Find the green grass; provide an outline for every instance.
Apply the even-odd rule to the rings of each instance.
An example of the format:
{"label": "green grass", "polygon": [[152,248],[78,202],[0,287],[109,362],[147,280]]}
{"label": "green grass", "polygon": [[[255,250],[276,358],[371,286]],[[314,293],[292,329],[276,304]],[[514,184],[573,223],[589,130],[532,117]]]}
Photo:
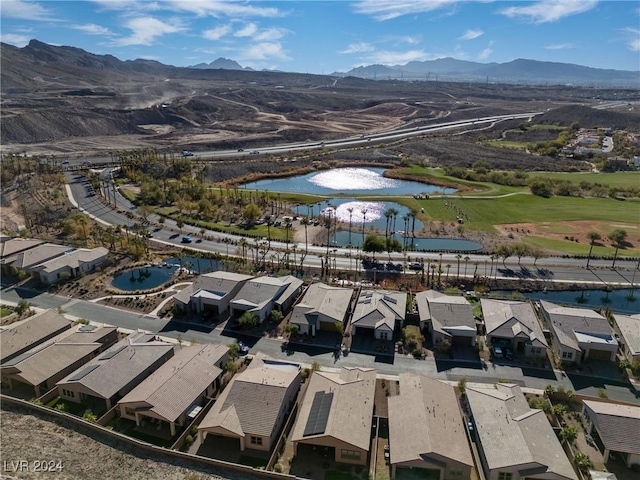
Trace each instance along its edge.
{"label": "green grass", "polygon": [[[536,246],[545,250],[552,250],[575,255],[588,255],[590,247],[588,243],[579,243],[566,240],[551,239],[542,237],[532,236],[524,236],[524,242],[531,245]],[[615,247],[607,245],[605,246],[595,245],[592,254],[594,256],[613,256],[615,252]],[[640,256],[640,249],[619,249],[618,254],[619,257],[636,257]],[[608,245],[609,242],[604,242]]]}
{"label": "green grass", "polygon": [[0,307],[0,318],[10,315],[10,314],[14,312],[10,309],[5,307]]}
{"label": "green grass", "polygon": [[334,470],[330,470],[325,472],[325,480],[351,480],[351,475],[347,472],[342,472]]}
{"label": "green grass", "polygon": [[444,205],[446,201],[451,202],[458,207],[470,218],[465,227],[469,229],[493,232],[497,224],[557,222],[588,220],[612,223],[620,222],[627,223],[634,220],[638,223],[638,210],[640,206],[640,200],[629,200],[623,201],[605,198],[552,197],[547,199],[532,195],[514,195],[509,197],[495,198],[458,198],[453,196],[445,200],[441,198],[415,201],[419,207],[425,207],[425,214],[432,220],[455,221],[456,212]]}
{"label": "green grass", "polygon": [[591,183],[599,183],[609,187],[628,188],[638,187],[640,184],[640,172],[625,172],[603,173],[594,173],[592,172],[578,173],[543,172],[545,173],[531,173],[529,177],[539,177],[553,179],[569,180],[577,184],[583,181]]}
{"label": "green grass", "polygon": [[242,455],[239,459],[239,464],[247,465],[255,468],[260,467],[265,467],[268,461],[267,459],[249,456],[247,455]]}
{"label": "green grass", "polygon": [[134,191],[131,190],[126,188],[120,187],[119,190],[122,195],[123,196],[128,200],[133,203],[137,200],[137,196]]}

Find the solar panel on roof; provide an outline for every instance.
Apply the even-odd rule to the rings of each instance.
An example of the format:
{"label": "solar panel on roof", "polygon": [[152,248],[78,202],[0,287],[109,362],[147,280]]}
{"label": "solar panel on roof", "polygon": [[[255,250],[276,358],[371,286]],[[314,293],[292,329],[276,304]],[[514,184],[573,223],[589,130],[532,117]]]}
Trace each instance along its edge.
{"label": "solar panel on roof", "polygon": [[315,393],[310,412],[304,431],[303,436],[307,436],[321,434],[325,432],[333,397],[333,392],[327,393],[320,391]]}
{"label": "solar panel on roof", "polygon": [[100,360],[107,360],[112,358],[126,348],[126,345],[121,345],[123,346],[118,347],[111,351],[109,351],[102,355],[99,359]]}
{"label": "solar panel on roof", "polygon": [[88,325],[81,325],[78,330],[78,332],[92,332],[98,328],[96,326]]}
{"label": "solar panel on roof", "polygon": [[390,296],[386,295],[383,296],[383,297],[385,301],[387,301],[391,303],[396,304],[398,300]]}
{"label": "solar panel on roof", "polygon": [[67,380],[69,381],[78,381],[80,380],[93,371],[99,367],[99,365],[95,364],[97,365],[92,365],[85,368],[76,374],[72,377]]}

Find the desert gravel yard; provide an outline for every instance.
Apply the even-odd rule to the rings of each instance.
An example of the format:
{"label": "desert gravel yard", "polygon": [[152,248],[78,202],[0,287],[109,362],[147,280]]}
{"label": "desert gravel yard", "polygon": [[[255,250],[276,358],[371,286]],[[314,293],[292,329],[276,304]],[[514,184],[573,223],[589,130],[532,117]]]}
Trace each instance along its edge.
{"label": "desert gravel yard", "polygon": [[[0,479],[79,479],[124,480],[141,479],[164,480],[250,480],[252,476],[235,473],[219,475],[208,472],[190,469],[168,462],[163,462],[160,458],[147,456],[134,456],[135,452],[125,453],[132,448],[127,445],[110,445],[35,415],[10,411],[3,408],[0,412],[1,444]],[[45,460],[52,471],[35,472],[37,466],[40,471]],[[21,468],[18,462],[22,460],[26,461]]]}

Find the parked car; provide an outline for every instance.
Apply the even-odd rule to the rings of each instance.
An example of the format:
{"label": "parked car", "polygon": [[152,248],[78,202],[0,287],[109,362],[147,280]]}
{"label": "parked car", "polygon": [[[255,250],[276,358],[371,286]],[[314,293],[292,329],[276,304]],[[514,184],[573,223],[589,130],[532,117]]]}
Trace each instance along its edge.
{"label": "parked car", "polygon": [[239,354],[242,355],[247,355],[249,352],[250,348],[241,341],[237,341],[237,342],[239,349]]}
{"label": "parked car", "polygon": [[390,446],[387,444],[388,445],[384,445],[384,458],[386,463],[389,463],[390,461]]}
{"label": "parked car", "polygon": [[183,236],[181,242],[184,243],[192,243],[193,241],[193,239],[189,236]]}
{"label": "parked car", "polygon": [[182,153],[183,157],[189,157],[194,156],[194,153],[190,151],[186,150],[183,150]]}
{"label": "parked car", "polygon": [[503,358],[503,352],[502,347],[498,346],[496,346],[492,348],[492,353],[494,358]]}
{"label": "parked car", "polygon": [[511,348],[507,347],[504,350],[504,355],[506,359],[511,360],[514,358],[513,352]]}

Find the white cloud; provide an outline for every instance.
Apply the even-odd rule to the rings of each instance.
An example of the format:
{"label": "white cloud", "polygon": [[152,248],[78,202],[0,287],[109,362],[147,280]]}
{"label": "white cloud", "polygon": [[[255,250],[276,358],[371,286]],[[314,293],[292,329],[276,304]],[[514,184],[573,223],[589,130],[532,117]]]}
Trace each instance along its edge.
{"label": "white cloud", "polygon": [[422,50],[410,50],[405,52],[395,51],[377,51],[368,56],[368,57],[371,62],[383,64],[404,64],[413,61],[425,61],[433,58],[432,56]]}
{"label": "white cloud", "polygon": [[0,41],[9,44],[19,47],[23,47],[27,45],[30,40],[30,36],[21,34],[6,33],[2,33],[0,36]]}
{"label": "white cloud", "polygon": [[241,60],[254,61],[265,61],[274,59],[285,60],[289,60],[290,58],[284,50],[282,45],[278,42],[265,42],[248,45],[249,46],[241,52]]}
{"label": "white cloud", "polygon": [[576,47],[571,43],[562,43],[560,44],[551,44],[544,47],[546,49],[551,50],[555,50],[572,49]]}
{"label": "white cloud", "polygon": [[289,32],[288,30],[276,27],[271,27],[260,31],[253,36],[253,40],[261,42],[266,41],[271,42],[279,39],[285,36]]}
{"label": "white cloud", "polygon": [[46,21],[55,21],[52,11],[38,3],[24,0],[2,0],[2,5],[0,11],[1,18],[11,18],[27,20]]}
{"label": "white cloud", "polygon": [[368,15],[380,21],[388,20],[407,15],[433,11],[448,6],[455,4],[459,0],[399,0],[392,2],[385,0],[360,0],[355,3],[354,8],[357,13]]}
{"label": "white cloud", "polygon": [[487,47],[478,55],[478,59],[480,60],[484,60],[488,58],[494,51],[494,50],[488,47]]}
{"label": "white cloud", "polygon": [[178,24],[168,24],[152,17],[138,17],[125,22],[125,27],[133,31],[130,36],[121,38],[114,41],[113,44],[118,46],[141,45],[152,45],[158,37],[168,34],[177,33],[186,29]]}
{"label": "white cloud", "polygon": [[472,40],[477,38],[483,35],[485,33],[481,30],[475,29],[477,30],[470,29],[465,32],[462,36],[458,37],[459,40]]}
{"label": "white cloud", "polygon": [[250,37],[254,35],[258,30],[257,24],[253,23],[248,23],[242,28],[238,30],[234,33],[234,36],[239,37]]}
{"label": "white cloud", "polygon": [[191,13],[201,17],[210,16],[218,18],[223,16],[236,18],[253,16],[255,17],[272,18],[284,16],[286,14],[275,7],[269,7],[257,6],[248,2],[241,2],[234,0],[161,0],[151,1],[129,0],[91,0],[105,9],[114,10],[132,11],[136,12],[160,10]]}
{"label": "white cloud", "polygon": [[347,48],[337,53],[344,54],[348,54],[359,53],[370,52],[374,50],[374,47],[370,44],[363,42],[360,43],[350,44]]}
{"label": "white cloud", "polygon": [[623,30],[631,37],[627,42],[627,46],[629,50],[634,51],[640,51],[640,29],[628,27]]}
{"label": "white cloud", "polygon": [[502,9],[498,12],[510,18],[523,18],[537,24],[557,21],[565,17],[578,14],[583,13],[592,9],[597,5],[598,0],[540,0],[532,4],[524,6],[514,6]]}
{"label": "white cloud", "polygon": [[83,32],[90,35],[97,35],[110,36],[115,34],[108,29],[108,28],[98,25],[91,23],[90,24],[78,25],[73,25],[72,28]]}
{"label": "white cloud", "polygon": [[203,32],[203,37],[209,40],[216,41],[232,32],[232,28],[231,25],[226,24],[217,26],[212,29],[207,30]]}

